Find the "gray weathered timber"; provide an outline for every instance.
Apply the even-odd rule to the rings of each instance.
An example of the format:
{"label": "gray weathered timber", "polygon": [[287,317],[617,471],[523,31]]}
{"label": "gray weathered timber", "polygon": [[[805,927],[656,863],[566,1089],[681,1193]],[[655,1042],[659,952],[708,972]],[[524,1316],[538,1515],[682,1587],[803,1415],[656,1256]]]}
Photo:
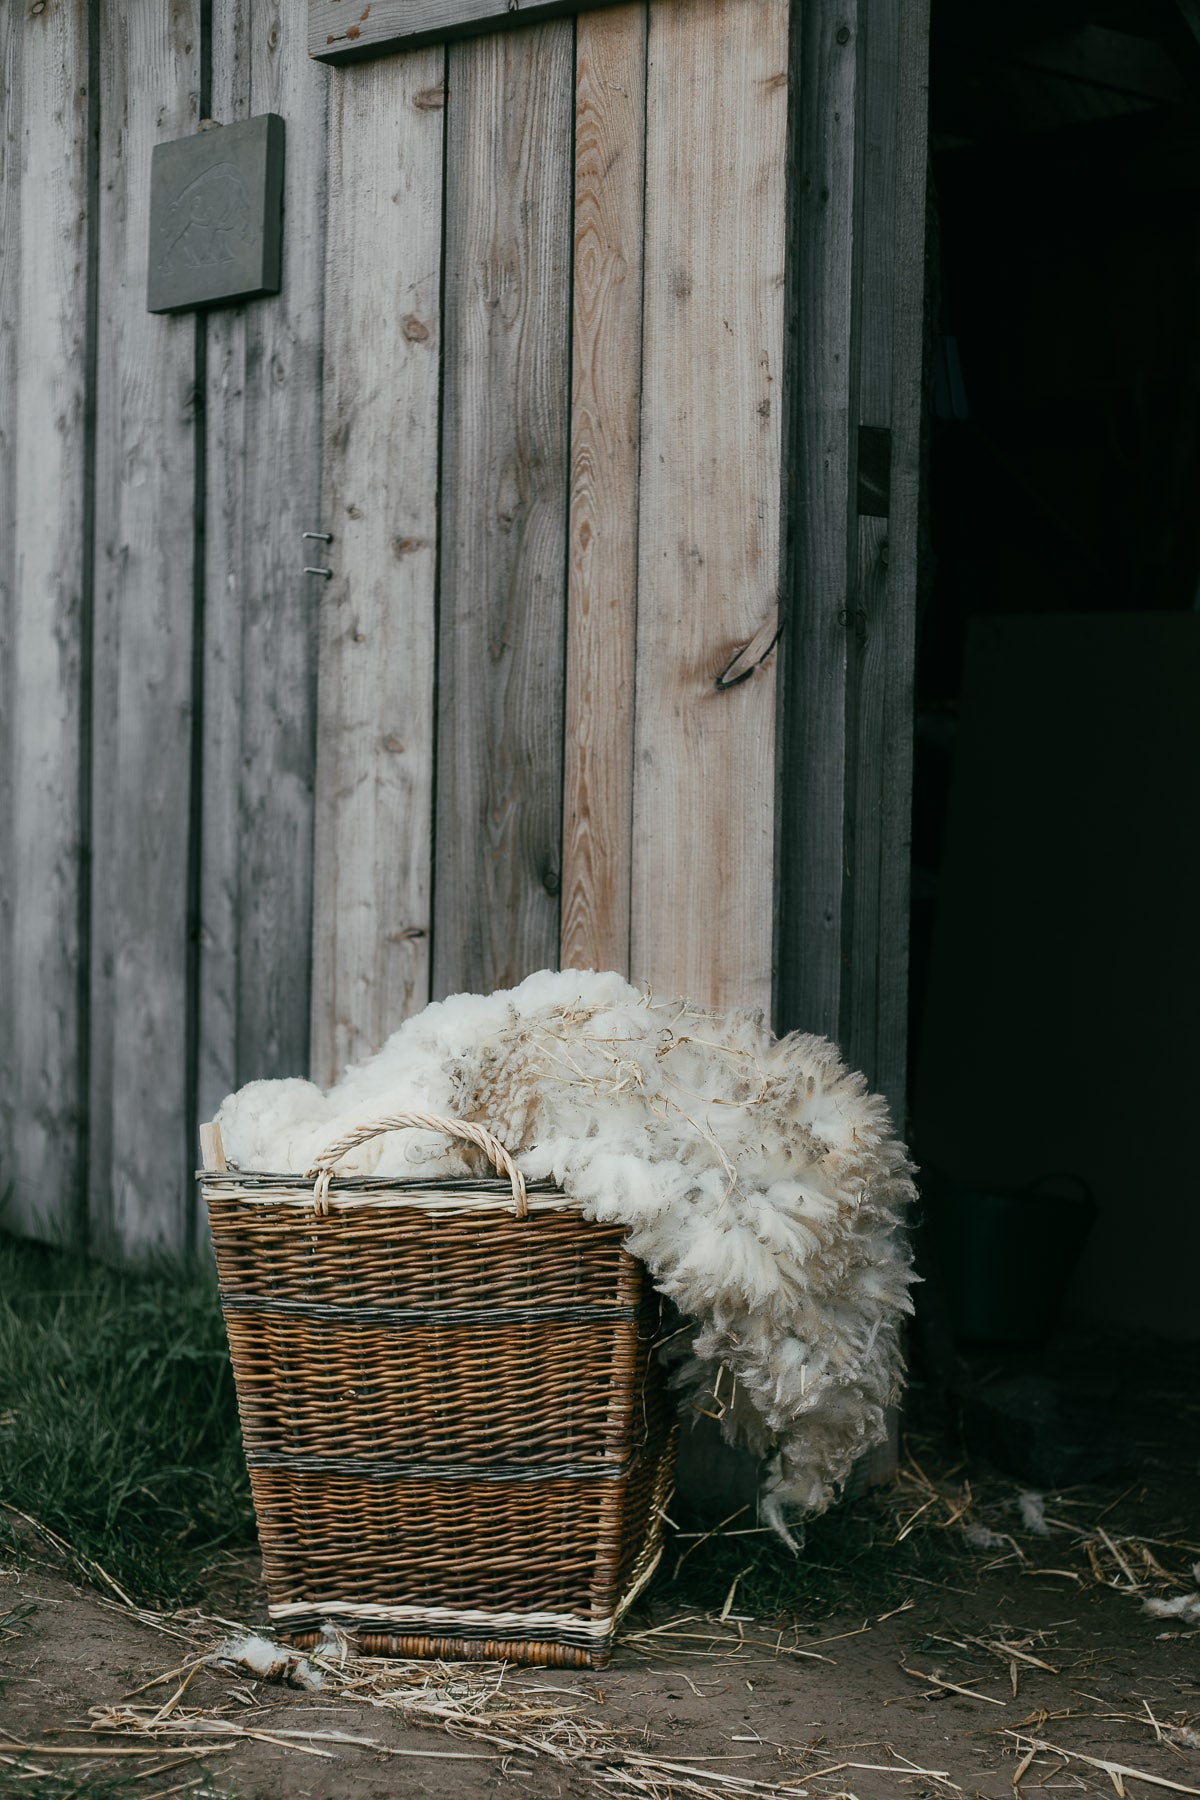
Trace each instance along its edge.
{"label": "gray weathered timber", "polygon": [[[20,322],[20,184],[22,157],[21,52],[25,18],[9,6],[0,13],[0,1183],[16,1179],[11,1153],[16,1118],[20,1036],[12,1000],[15,979],[16,845],[14,830],[16,803],[15,762],[17,753],[15,644],[19,620],[16,551],[16,478],[20,449],[18,433],[17,341]],[[24,1212],[24,1201],[18,1195],[16,1203]]]}
{"label": "gray weathered timber", "polygon": [[84,824],[80,760],[86,658],[85,435],[87,378],[88,7],[83,0],[38,12],[13,8],[6,13],[5,180],[0,368],[0,457],[8,465],[0,479],[5,737],[0,932],[4,939],[0,1085],[5,1095],[3,1182],[14,1182],[13,1205],[6,1222],[38,1234],[78,1238],[82,1222],[83,1076],[80,989],[80,913]]}
{"label": "gray weathered timber", "polygon": [[872,443],[891,430],[893,395],[898,83],[900,0],[865,0],[859,15],[859,95],[857,209],[851,372],[856,455],[856,486],[851,518],[854,553],[847,601],[846,748],[842,888],[843,967],[838,1036],[846,1056],[876,1086],[880,1077],[878,1027],[884,943],[890,922],[881,913],[880,885],[887,851],[885,800],[891,777],[883,765],[883,712],[897,646],[890,641],[895,619],[889,569],[890,457],[885,479],[868,474]]}
{"label": "gray weathered timber", "polygon": [[904,1128],[907,1079],[908,987],[915,656],[922,429],[930,0],[906,0],[899,6],[897,107],[898,111],[893,282],[892,469],[888,559],[889,600],[887,661],[891,670],[882,708],[882,732],[865,754],[878,756],[883,772],[882,812],[884,821],[880,854],[876,1046],[876,1084],[888,1099],[899,1127]]}
{"label": "gray weathered timber", "polygon": [[439,303],[442,227],[444,52],[429,50],[340,73],[331,92],[325,321],[324,506],[319,528],[334,534],[332,544],[311,543],[304,561],[333,568],[334,579],[308,576],[310,605],[320,614],[319,722],[314,879],[312,1063],[315,1079],[330,1082],[346,1063],[368,1054],[429,997],[433,790]]}
{"label": "gray weathered timber", "polygon": [[574,32],[569,21],[486,38],[449,49],[438,743],[434,992],[496,988],[557,961],[561,870],[563,694],[568,468]]}
{"label": "gray weathered timber", "polygon": [[925,142],[924,63],[927,16],[897,0],[870,0],[860,66],[863,87],[860,130],[859,251],[854,319],[857,416],[864,425],[892,430],[892,471],[886,519],[859,517],[855,591],[850,600],[847,713],[848,767],[843,912],[846,965],[841,1010],[841,1038],[848,1056],[888,1098],[903,1123],[906,1066],[908,891],[921,340],[910,301],[905,317],[897,311],[912,286],[922,294]]}
{"label": "gray weathered timber", "polygon": [[775,786],[775,672],[771,655],[740,685],[720,691],[716,678],[776,612],[780,564],[780,402],[784,354],[784,173],[788,102],[788,0],[750,0],[727,6],[708,0],[660,0],[651,8],[648,57],[646,227],[631,964],[635,978],[709,1003],[769,1007],[771,1001]]}
{"label": "gray weathered timber", "polygon": [[362,0],[309,0],[309,47],[311,56],[333,63],[351,62],[385,52],[505,29],[526,27],[605,4],[611,0],[523,0],[519,8],[509,0],[376,0],[364,9]]}
{"label": "gray weathered timber", "polygon": [[570,500],[564,778],[563,860],[560,959],[563,967],[629,970],[633,768],[633,722],[637,605],[637,552],[645,124],[646,7],[640,4],[580,16],[576,30],[575,192]]}
{"label": "gray weathered timber", "polygon": [[101,0],[98,13],[101,75],[96,477],[90,1116],[90,1222],[97,1247],[131,1256],[157,1249],[183,1249],[188,1241],[193,1149],[186,1141],[189,1106],[189,876],[194,638],[195,320],[151,316],[144,311],[150,156],[154,142],[193,130],[197,123],[200,40],[199,2],[150,9],[129,0]]}
{"label": "gray weathered timber", "polygon": [[[826,1032],[885,1095],[903,1122],[906,1066],[908,877],[923,275],[925,124],[928,10],[892,0],[860,0],[852,37],[842,46],[845,11],[814,4],[803,18],[799,99],[800,153],[794,215],[797,284],[796,539],[786,698],[789,725],[780,829],[785,848],[780,1003],[781,1024]],[[870,466],[856,469],[858,445],[868,449]],[[805,118],[827,121],[826,133],[806,128]]]}
{"label": "gray weathered timber", "polygon": [[789,210],[789,314],[792,324],[787,449],[791,543],[781,681],[785,736],[780,807],[780,935],[777,956],[776,1016],[779,1028],[812,1030],[837,1040],[841,1027],[843,834],[846,757],[846,638],[855,491],[851,337],[859,15],[868,0],[805,0],[794,32],[793,105],[796,111]]}
{"label": "gray weathered timber", "polygon": [[222,121],[273,110],[288,120],[283,291],[276,300],[210,315],[207,324],[204,689],[197,1112],[208,1119],[225,1094],[249,1079],[303,1074],[308,1070],[317,622],[324,587],[301,572],[319,546],[303,541],[302,532],[320,528],[321,378],[328,72],[308,59],[302,29],[290,14],[282,19],[274,0],[213,0],[212,111]]}

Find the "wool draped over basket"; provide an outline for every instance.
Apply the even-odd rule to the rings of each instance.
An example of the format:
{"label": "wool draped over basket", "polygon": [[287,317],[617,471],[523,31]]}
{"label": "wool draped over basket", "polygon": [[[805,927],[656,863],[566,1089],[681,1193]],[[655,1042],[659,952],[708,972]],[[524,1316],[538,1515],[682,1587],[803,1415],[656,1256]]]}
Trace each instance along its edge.
{"label": "wool draped over basket", "polygon": [[[330,1627],[353,1632],[367,1653],[421,1657],[498,1658],[557,1666],[602,1667],[619,1621],[656,1569],[674,1462],[673,1410],[655,1349],[662,1307],[643,1266],[624,1249],[621,1225],[591,1221],[552,1183],[527,1184],[502,1143],[482,1126],[408,1111],[377,1120],[329,1145],[305,1178],[226,1170],[218,1130],[206,1127],[202,1188],[210,1222],[273,1623],[305,1648]],[[338,1158],[379,1133],[413,1126],[442,1132],[482,1150],[495,1175],[429,1181],[337,1175]]]}

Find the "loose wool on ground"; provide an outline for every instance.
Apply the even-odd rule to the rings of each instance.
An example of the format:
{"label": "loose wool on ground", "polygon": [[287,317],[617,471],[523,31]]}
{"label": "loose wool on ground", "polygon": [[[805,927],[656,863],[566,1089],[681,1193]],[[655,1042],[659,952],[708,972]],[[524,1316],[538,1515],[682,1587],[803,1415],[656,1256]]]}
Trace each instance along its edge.
{"label": "loose wool on ground", "polygon": [[[610,973],[543,972],[495,995],[454,995],[408,1020],[375,1056],[348,1070],[328,1093],[301,1079],[252,1083],[225,1101],[217,1117],[230,1166],[246,1171],[307,1172],[324,1149],[354,1127],[402,1110],[447,1114],[485,1126],[510,1149],[527,1179],[553,1179],[590,1219],[623,1224],[629,1245],[686,1324],[667,1346],[683,1408],[719,1415],[726,1435],[765,1457],[763,1516],[791,1544],[797,1519],[827,1508],[859,1455],[884,1439],[886,1407],[897,1397],[901,1379],[900,1320],[910,1309],[911,1266],[901,1224],[913,1191],[911,1164],[892,1130],[886,1106],[824,1039],[800,1034],[776,1040],[758,1014],[659,1000]],[[359,1146],[339,1163],[340,1173],[432,1177],[473,1172],[473,1152],[428,1131],[407,1129]]]}

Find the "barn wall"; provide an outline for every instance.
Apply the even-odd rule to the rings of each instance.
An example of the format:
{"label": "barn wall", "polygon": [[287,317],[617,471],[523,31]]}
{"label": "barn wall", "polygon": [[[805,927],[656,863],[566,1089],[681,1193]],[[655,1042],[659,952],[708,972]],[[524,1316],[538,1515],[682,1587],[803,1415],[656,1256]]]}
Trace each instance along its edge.
{"label": "barn wall", "polygon": [[[511,982],[545,964],[618,967],[655,986],[849,1033],[851,1053],[902,1091],[904,827],[911,582],[924,20],[897,0],[654,0],[328,71],[306,57],[302,12],[273,0],[186,0],[164,12],[121,0],[49,0],[41,12],[0,15],[3,157],[0,203],[0,631],[4,648],[0,848],[0,1183],[14,1183],[16,1223],[129,1256],[196,1241],[189,1174],[196,1122],[244,1080],[306,1070],[327,1081],[435,994]],[[152,143],[270,109],[286,118],[285,277],[279,298],[170,320],[144,312],[146,216]],[[858,425],[893,431],[891,500],[861,511]]]}

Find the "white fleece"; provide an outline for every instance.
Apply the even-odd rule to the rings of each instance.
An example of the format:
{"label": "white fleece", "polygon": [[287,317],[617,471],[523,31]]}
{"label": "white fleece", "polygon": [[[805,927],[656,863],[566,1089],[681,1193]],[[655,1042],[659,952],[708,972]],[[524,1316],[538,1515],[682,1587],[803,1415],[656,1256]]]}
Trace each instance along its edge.
{"label": "white fleece", "polygon": [[[217,1116],[230,1165],[244,1170],[305,1172],[322,1149],[359,1123],[409,1107],[455,1115],[487,1126],[513,1151],[528,1179],[551,1177],[594,1219],[624,1224],[628,1246],[694,1327],[670,1348],[684,1405],[720,1414],[726,1435],[769,1455],[764,1491],[764,1515],[786,1539],[790,1511],[823,1511],[861,1453],[885,1438],[884,1413],[900,1384],[899,1319],[909,1310],[910,1258],[899,1225],[913,1191],[910,1165],[881,1101],[825,1040],[806,1035],[775,1040],[758,1014],[657,1001],[613,973],[536,973],[510,992],[452,996],[406,1022],[375,1057],[349,1070],[328,1094],[302,1081],[254,1082],[226,1100]],[[475,1164],[435,1133],[407,1130],[368,1142],[338,1164],[346,1174],[460,1174]]]}

